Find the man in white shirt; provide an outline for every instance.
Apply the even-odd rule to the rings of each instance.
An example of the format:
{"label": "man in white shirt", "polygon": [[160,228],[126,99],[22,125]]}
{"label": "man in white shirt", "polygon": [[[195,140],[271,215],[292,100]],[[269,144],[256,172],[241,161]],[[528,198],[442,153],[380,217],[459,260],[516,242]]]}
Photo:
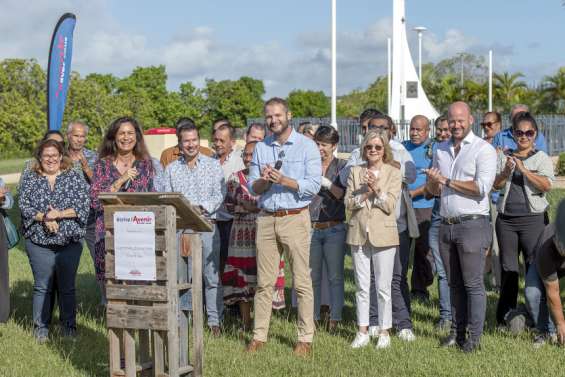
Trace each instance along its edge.
{"label": "man in white shirt", "polygon": [[[245,168],[241,155],[241,151],[235,149],[235,129],[229,122],[225,121],[214,128],[213,139],[213,148],[216,152],[214,156],[219,162],[224,173],[225,182],[227,182],[230,175]],[[216,222],[218,231],[214,238],[214,248],[220,250],[220,277],[222,276],[228,252],[230,232],[233,221],[233,217],[227,210],[223,203],[216,215]]]}
{"label": "man in white shirt", "polygon": [[[450,105],[448,112],[448,121],[452,136],[450,140],[440,143],[434,154],[432,168],[427,170],[428,180],[426,188],[429,192],[437,195],[441,192],[440,214],[442,219],[440,227],[440,251],[447,273],[451,292],[452,318],[455,325],[450,336],[442,342],[442,346],[452,346],[456,344],[465,352],[472,352],[478,348],[483,330],[486,311],[486,296],[483,278],[486,252],[492,241],[492,234],[490,230],[489,194],[495,178],[497,159],[495,150],[490,144],[474,134],[470,128],[474,120],[468,105],[463,102],[456,102]],[[467,338],[467,327],[469,334]]]}

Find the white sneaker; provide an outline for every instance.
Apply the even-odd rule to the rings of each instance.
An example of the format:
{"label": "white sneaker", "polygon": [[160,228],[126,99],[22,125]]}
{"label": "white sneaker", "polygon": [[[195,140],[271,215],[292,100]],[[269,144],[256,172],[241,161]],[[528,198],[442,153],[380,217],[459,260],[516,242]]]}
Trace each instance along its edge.
{"label": "white sneaker", "polygon": [[368,331],[369,336],[372,338],[377,338],[379,334],[380,329],[379,326],[369,326]]}
{"label": "white sneaker", "polygon": [[411,342],[416,340],[416,338],[412,330],[413,329],[402,329],[398,334],[398,338],[402,340],[407,342]]}
{"label": "white sneaker", "polygon": [[376,349],[384,349],[390,347],[391,341],[391,340],[389,335],[379,335],[377,344],[376,345]]}
{"label": "white sneaker", "polygon": [[351,347],[355,349],[364,347],[368,345],[370,341],[369,333],[365,333],[357,332],[356,336],[354,340],[351,344]]}

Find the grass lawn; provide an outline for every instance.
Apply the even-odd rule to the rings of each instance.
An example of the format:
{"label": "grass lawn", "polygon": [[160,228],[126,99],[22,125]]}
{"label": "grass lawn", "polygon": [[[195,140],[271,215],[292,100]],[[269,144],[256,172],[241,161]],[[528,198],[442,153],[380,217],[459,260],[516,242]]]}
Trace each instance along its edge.
{"label": "grass lawn", "polygon": [[18,173],[22,171],[24,167],[25,163],[25,161],[29,159],[30,158],[18,158],[16,159],[0,160],[0,175],[8,174],[13,173]]}
{"label": "grass lawn", "polygon": [[[533,350],[531,333],[516,337],[497,331],[494,312],[497,299],[497,294],[489,294],[487,318],[482,350],[472,355],[465,355],[454,349],[439,349],[438,344],[440,336],[432,327],[438,319],[437,287],[431,287],[432,301],[428,306],[413,302],[413,317],[417,339],[414,343],[404,343],[393,337],[392,348],[379,352],[373,347],[353,351],[349,346],[355,334],[354,282],[350,256],[346,260],[346,305],[344,309],[344,320],[335,336],[322,330],[315,335],[313,358],[306,361],[292,357],[292,346],[296,338],[295,313],[292,309],[273,314],[269,342],[266,348],[254,355],[243,354],[244,344],[251,338],[248,334],[240,336],[236,320],[226,317],[224,335],[216,340],[206,333],[205,344],[205,376],[456,376],[557,376],[563,373],[564,349],[547,345],[540,350]],[[0,325],[0,376],[42,377],[107,376],[107,343],[103,312],[97,305],[97,294],[91,258],[86,248],[83,253],[77,280],[79,338],[75,342],[60,339],[58,325],[52,325],[52,340],[44,345],[37,345],[32,337],[31,300],[33,279],[27,258],[21,247],[10,252],[10,279],[12,299],[12,317],[6,325]],[[551,194],[552,204],[565,197],[565,190],[556,190]]]}

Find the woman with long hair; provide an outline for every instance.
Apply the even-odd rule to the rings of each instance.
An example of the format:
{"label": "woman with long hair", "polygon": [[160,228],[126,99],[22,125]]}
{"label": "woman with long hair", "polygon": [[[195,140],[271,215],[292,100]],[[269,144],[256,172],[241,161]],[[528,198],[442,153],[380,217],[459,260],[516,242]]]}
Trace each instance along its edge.
{"label": "woman with long hair", "polygon": [[91,188],[91,204],[96,216],[96,232],[95,255],[96,279],[104,283],[105,266],[104,219],[103,207],[98,199],[99,192],[146,192],[159,191],[160,185],[159,181],[162,169],[158,161],[151,159],[144,141],[142,130],[136,119],[131,117],[120,117],[113,121],[107,131],[99,149],[99,158],[95,165]]}

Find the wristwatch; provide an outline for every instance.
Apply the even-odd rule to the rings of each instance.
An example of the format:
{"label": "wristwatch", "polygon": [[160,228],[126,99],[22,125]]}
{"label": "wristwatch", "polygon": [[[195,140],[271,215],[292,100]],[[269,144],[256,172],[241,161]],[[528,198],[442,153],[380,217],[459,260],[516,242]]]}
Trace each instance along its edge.
{"label": "wristwatch", "polygon": [[451,179],[447,178],[445,184],[446,187],[450,187],[451,181]]}

